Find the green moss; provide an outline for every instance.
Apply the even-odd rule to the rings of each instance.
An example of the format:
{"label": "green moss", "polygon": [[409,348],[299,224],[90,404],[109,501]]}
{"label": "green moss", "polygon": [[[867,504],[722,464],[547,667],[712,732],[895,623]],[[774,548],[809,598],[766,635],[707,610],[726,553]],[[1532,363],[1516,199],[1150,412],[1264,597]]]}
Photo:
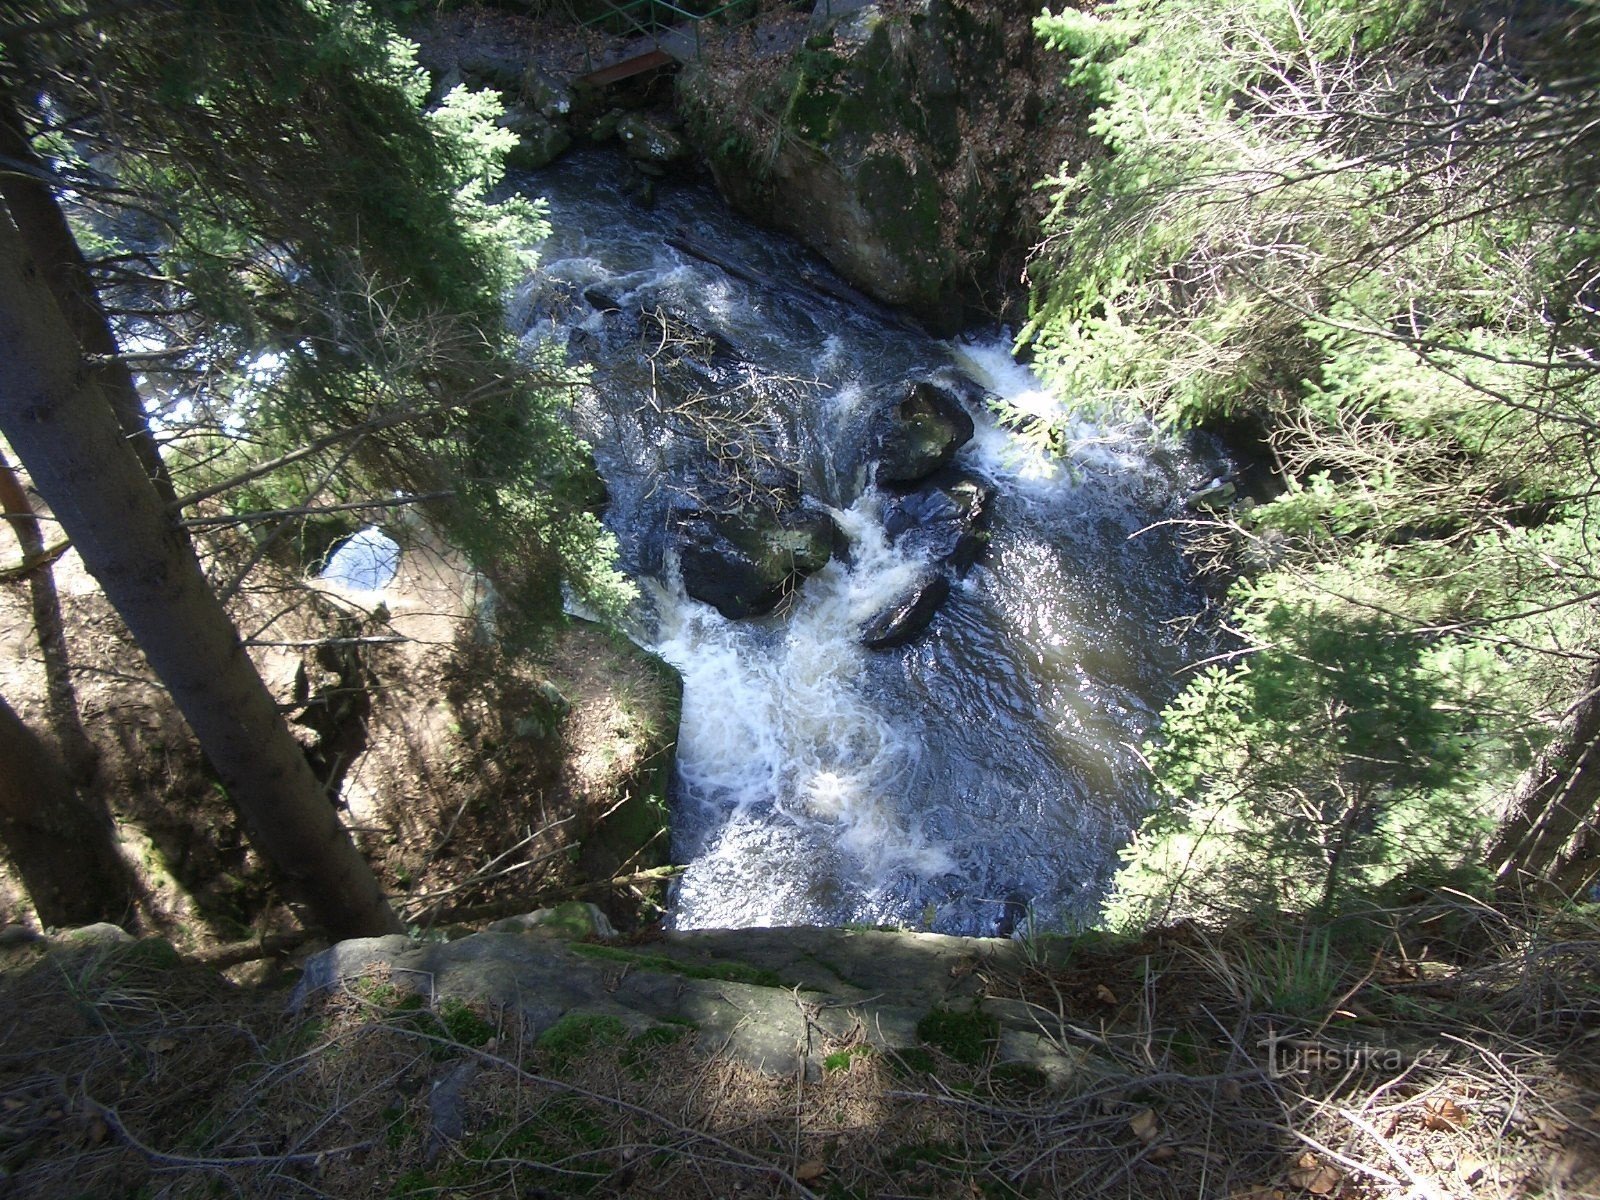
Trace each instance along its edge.
{"label": "green moss", "polygon": [[369,978],[358,978],[349,983],[349,991],[358,998],[388,1013],[416,1012],[424,1007],[424,1000],[420,994],[385,981],[380,981]]}
{"label": "green moss", "polygon": [[855,184],[858,201],[871,215],[872,224],[883,242],[925,288],[934,286],[940,276],[939,266],[944,244],[941,211],[941,195],[935,172],[925,165],[916,171],[894,152],[870,153],[856,173]]}
{"label": "green moss", "polygon": [[782,126],[797,137],[816,145],[825,144],[833,138],[835,116],[844,98],[834,82],[845,60],[828,50],[806,50],[795,56],[793,81],[782,118]]}
{"label": "green moss", "polygon": [[824,1071],[831,1073],[849,1070],[853,1060],[872,1056],[875,1052],[872,1046],[862,1043],[825,1056],[823,1063]]}
{"label": "green moss", "polygon": [[957,1062],[975,1066],[983,1062],[998,1036],[998,1021],[975,1007],[967,1012],[936,1007],[917,1024],[917,1035],[923,1042],[935,1047]]}
{"label": "green moss", "polygon": [[664,956],[647,954],[614,946],[579,943],[572,945],[571,949],[586,956],[628,963],[638,968],[697,979],[708,979],[751,984],[764,987],[783,988],[795,986],[785,982],[775,971],[736,962],[728,962],[703,965],[686,963]]}
{"label": "green moss", "polygon": [[627,1029],[621,1020],[611,1015],[578,1013],[568,1013],[541,1034],[536,1041],[536,1046],[553,1066],[559,1069],[597,1049],[619,1042],[627,1036]]}
{"label": "green moss", "polygon": [[495,1027],[470,1006],[461,1000],[452,997],[441,1001],[438,1010],[438,1017],[451,1039],[460,1044],[480,1048],[496,1035]]}

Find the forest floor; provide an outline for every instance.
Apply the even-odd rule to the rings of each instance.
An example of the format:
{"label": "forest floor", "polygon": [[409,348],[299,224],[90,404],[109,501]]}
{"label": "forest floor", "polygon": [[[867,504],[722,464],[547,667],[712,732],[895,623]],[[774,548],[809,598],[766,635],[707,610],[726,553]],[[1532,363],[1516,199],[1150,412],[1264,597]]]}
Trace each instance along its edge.
{"label": "forest floor", "polygon": [[936,1011],[918,1027],[921,1047],[886,1053],[853,1036],[826,1045],[821,1069],[775,1077],[739,1064],[686,1026],[663,1025],[631,1037],[615,1019],[572,1013],[536,1036],[503,1014],[458,1000],[417,997],[375,975],[286,1016],[283,992],[233,985],[155,941],[34,943],[0,950],[0,1195],[24,1197],[769,1197],[1228,1197],[1239,1200],[1600,1196],[1600,916],[1591,910],[1509,916],[1448,893],[1336,930],[1255,925],[1216,932],[1181,926],[1127,942],[1099,937],[1038,944],[1019,969],[978,968],[992,1003],[1026,1003],[1081,1068],[1062,1080],[1000,1063],[982,1011]]}
{"label": "forest floor", "polygon": [[[676,734],[678,696],[669,671],[616,635],[577,620],[530,652],[495,649],[478,629],[473,577],[420,530],[409,528],[394,584],[375,593],[352,592],[317,580],[293,554],[260,564],[229,607],[257,665],[337,807],[408,925],[423,928],[520,912],[581,893],[624,924],[655,915],[650,886],[597,887],[634,866],[584,849],[609,812],[659,784]],[[96,761],[89,786],[108,800],[141,895],[120,923],[131,931],[160,934],[186,953],[249,954],[249,946],[299,929],[182,719],[76,555],[69,551],[53,568],[70,664],[66,680]],[[60,745],[26,582],[0,585],[0,692],[37,733]],[[38,928],[25,894],[0,864],[0,925]],[[226,580],[253,546],[211,545],[207,568]],[[665,846],[657,843],[635,865],[665,862]]]}

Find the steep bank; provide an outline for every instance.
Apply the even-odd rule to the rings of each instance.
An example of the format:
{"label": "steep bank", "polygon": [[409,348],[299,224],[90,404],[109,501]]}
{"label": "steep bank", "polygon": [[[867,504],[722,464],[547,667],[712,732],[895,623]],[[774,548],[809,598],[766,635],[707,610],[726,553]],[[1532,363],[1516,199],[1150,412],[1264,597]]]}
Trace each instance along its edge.
{"label": "steep bank", "polygon": [[[637,875],[666,861],[665,796],[672,769],[681,687],[673,670],[617,635],[579,621],[556,633],[536,654],[495,647],[480,624],[481,581],[419,524],[397,515],[388,525],[398,557],[384,586],[362,590],[314,577],[350,527],[285,538],[232,608],[258,666],[335,804],[408,921],[424,926],[515,911],[578,893],[603,903],[620,922],[653,915],[654,886],[603,886],[612,877]],[[98,761],[89,786],[105,796],[118,821],[122,854],[139,881],[140,904],[121,921],[131,930],[162,933],[188,950],[294,930],[297,917],[278,898],[265,866],[249,846],[186,726],[76,554],[69,550],[53,567],[73,663],[74,695]],[[42,735],[53,733],[48,688],[25,586],[0,587],[0,694]],[[9,863],[0,867],[0,924],[35,926],[32,908]],[[248,551],[223,543],[212,548],[219,558]]]}
{"label": "steep bank", "polygon": [[777,58],[749,53],[750,35],[736,34],[713,44],[677,78],[676,99],[688,133],[733,207],[766,225],[783,230],[819,252],[841,275],[879,300],[907,308],[937,333],[948,334],[976,321],[1016,315],[1022,269],[1038,235],[1041,210],[1032,186],[1055,168],[1081,133],[1082,117],[1060,80],[1062,62],[1036,45],[1030,28],[1036,7],[1021,3],[965,3],[960,0],[897,0],[834,16],[824,4],[806,22],[803,42]]}
{"label": "steep bank", "polygon": [[512,106],[505,123],[523,138],[518,165],[537,168],[569,150],[616,139],[642,172],[640,195],[649,201],[652,178],[702,162],[729,203],[744,216],[797,238],[865,294],[907,310],[941,336],[976,323],[1020,319],[1026,304],[1021,275],[1039,234],[1046,201],[1034,185],[1088,147],[1082,98],[1064,86],[1065,62],[1037,45],[1030,26],[1037,9],[1019,1],[899,0],[835,7],[823,0],[815,8],[766,3],[749,19],[707,21],[681,40],[698,48],[683,62],[603,89],[575,82],[588,70],[646,46],[547,16],[535,21],[507,5],[469,8],[436,16],[419,30],[426,63],[441,88],[460,82],[497,89]]}

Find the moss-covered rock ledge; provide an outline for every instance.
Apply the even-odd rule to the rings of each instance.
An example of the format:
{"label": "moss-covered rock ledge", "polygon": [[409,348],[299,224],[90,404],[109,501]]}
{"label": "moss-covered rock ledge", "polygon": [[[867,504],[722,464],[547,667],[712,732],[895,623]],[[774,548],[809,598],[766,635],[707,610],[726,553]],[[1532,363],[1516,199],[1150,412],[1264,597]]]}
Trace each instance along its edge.
{"label": "moss-covered rock ledge", "polygon": [[618,1022],[635,1036],[660,1025],[694,1029],[706,1050],[726,1054],[763,1071],[790,1074],[804,1065],[809,1075],[823,1070],[826,1047],[859,1035],[876,1048],[915,1056],[929,1045],[960,1060],[1017,1064],[1055,1082],[1066,1082],[1077,1066],[1038,1008],[1004,996],[1030,964],[1025,950],[1013,941],[887,931],[796,927],[671,933],[644,944],[566,940],[574,931],[571,913],[557,910],[549,921],[513,932],[486,932],[450,942],[420,942],[401,936],[345,941],[311,958],[291,1003],[299,1007],[317,994],[376,977],[437,1004],[451,999],[486,1007],[502,1019],[517,1015],[529,1041],[574,1018]]}
{"label": "moss-covered rock ledge", "polygon": [[992,315],[995,298],[1013,291],[1028,250],[1038,239],[1040,208],[1032,184],[1058,167],[1067,145],[1081,142],[1082,120],[1059,81],[1064,65],[1038,52],[1030,27],[1039,5],[1015,0],[881,0],[832,15],[821,5],[803,35],[790,37],[788,53],[762,53],[758,34],[714,43],[679,75],[675,97],[686,135],[705,158],[720,190],[736,208],[764,224],[786,231],[818,251],[851,283],[886,303],[904,306],[937,332],[947,333]]}

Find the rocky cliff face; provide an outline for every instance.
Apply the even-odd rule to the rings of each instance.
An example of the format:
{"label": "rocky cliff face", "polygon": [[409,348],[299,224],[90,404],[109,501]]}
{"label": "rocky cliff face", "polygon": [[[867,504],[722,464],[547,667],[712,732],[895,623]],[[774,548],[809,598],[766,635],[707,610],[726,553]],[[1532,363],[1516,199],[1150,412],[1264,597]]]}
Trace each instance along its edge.
{"label": "rocky cliff face", "polygon": [[1031,185],[1054,170],[1079,125],[1058,82],[1064,66],[1035,48],[1029,25],[1036,7],[1019,3],[987,5],[954,0],[913,0],[909,3],[878,3],[832,17],[820,5],[805,34],[785,56],[747,53],[739,36],[712,47],[678,76],[677,105],[724,195],[746,214],[808,242],[852,283],[887,303],[905,306],[938,332],[951,332],[993,306],[994,298],[1015,287],[1039,223]]}
{"label": "rocky cliff face", "polygon": [[529,169],[549,162],[571,145],[616,140],[639,168],[646,200],[652,177],[690,165],[685,143],[706,163],[725,197],[743,214],[812,246],[853,285],[881,301],[906,308],[935,333],[947,334],[986,318],[1014,319],[1023,301],[1022,274],[1047,202],[1034,185],[1089,148],[1083,102],[1062,83],[1069,64],[1038,46],[1032,34],[1035,0],[818,0],[813,13],[779,5],[746,23],[704,22],[695,36],[698,54],[680,68],[669,105],[661,71],[619,87],[570,86],[592,64],[624,57],[645,43],[618,39],[595,56],[560,21],[539,23],[492,5],[438,16],[417,30],[438,91],[459,82],[495,88],[512,105],[503,123],[522,137],[514,164]]}

